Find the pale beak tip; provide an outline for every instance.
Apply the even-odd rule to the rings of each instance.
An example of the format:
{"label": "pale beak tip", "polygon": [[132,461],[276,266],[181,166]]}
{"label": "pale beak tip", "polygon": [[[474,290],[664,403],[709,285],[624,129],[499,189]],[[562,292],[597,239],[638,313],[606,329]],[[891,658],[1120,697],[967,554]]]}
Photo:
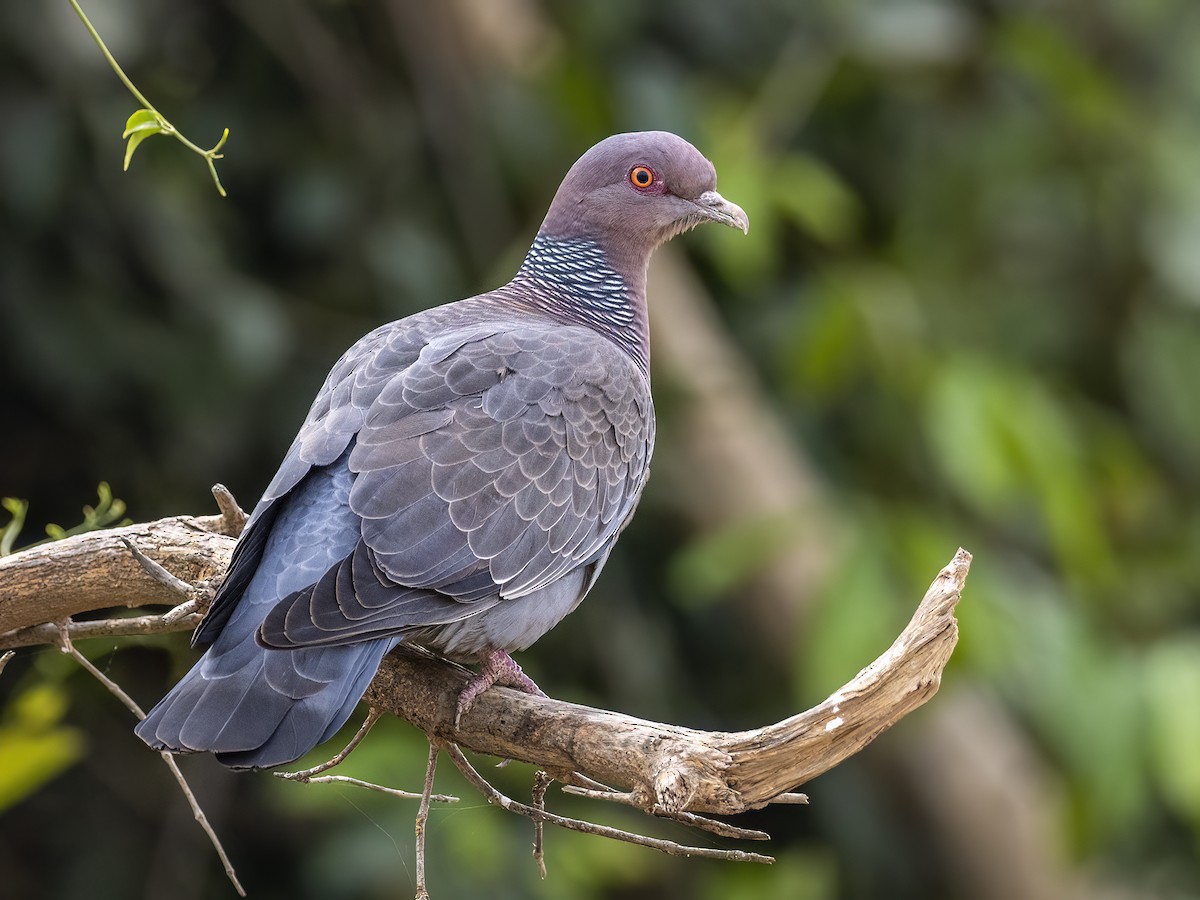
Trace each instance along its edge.
{"label": "pale beak tip", "polygon": [[725,198],[715,191],[707,191],[697,199],[697,203],[711,219],[742,230],[744,234],[748,234],[749,228],[749,220],[747,215],[741,207]]}

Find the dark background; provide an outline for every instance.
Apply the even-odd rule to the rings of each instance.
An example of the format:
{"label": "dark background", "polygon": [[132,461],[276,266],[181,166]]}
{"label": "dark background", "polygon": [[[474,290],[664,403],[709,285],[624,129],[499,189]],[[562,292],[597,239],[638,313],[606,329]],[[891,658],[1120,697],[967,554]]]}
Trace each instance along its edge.
{"label": "dark background", "polygon": [[[685,135],[716,163],[722,192],[750,213],[751,236],[711,227],[677,240],[652,265],[654,374],[661,429],[654,476],[638,516],[587,604],[521,659],[552,695],[682,724],[727,730],[764,724],[819,701],[885,648],[959,544],[975,552],[958,648],[938,697],[859,756],[806,787],[814,803],[745,816],[774,835],[772,868],[684,859],[550,829],[544,884],[529,859],[530,823],[488,807],[445,770],[438,788],[464,797],[429,823],[434,897],[722,898],[1179,898],[1200,896],[1200,414],[1200,7],[1189,1],[787,2],[307,2],[95,0],[84,7],[136,84],[187,137],[208,147],[229,127],[221,200],[200,159],[166,137],[148,139],[122,174],[122,125],[136,108],[65,1],[9,0],[0,15],[0,494],[31,501],[25,544],[47,523],[74,524],[105,479],[136,521],[214,510],[207,488],[221,480],[249,507],[266,484],[328,368],[344,348],[376,324],[503,283],[516,268],[562,175],[583,150],[611,132],[659,127]],[[0,894],[7,897],[228,897],[233,892],[160,761],[131,736],[131,716],[67,658],[48,648],[22,652],[0,678]],[[337,786],[301,786],[184,762],[252,897],[394,897],[412,892],[412,804]],[[82,649],[148,706],[194,659],[184,636],[94,642]],[[417,789],[426,748],[411,727],[388,721],[345,767],[347,773]],[[551,808],[683,840],[726,842],[550,792]],[[506,791],[527,797],[529,768],[487,769]]]}

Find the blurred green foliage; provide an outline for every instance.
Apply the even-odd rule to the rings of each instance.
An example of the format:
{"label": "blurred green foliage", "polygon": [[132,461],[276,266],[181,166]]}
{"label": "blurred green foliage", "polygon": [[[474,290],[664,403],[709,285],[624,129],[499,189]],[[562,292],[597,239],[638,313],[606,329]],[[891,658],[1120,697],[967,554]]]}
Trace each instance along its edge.
{"label": "blurred green foliage", "polygon": [[[1200,8],[1189,2],[920,0],[612,3],[500,2],[257,5],[131,0],[90,4],[89,14],[132,78],[190,133],[233,132],[222,201],[188,155],[152,141],[128,174],[119,169],[128,99],[66,4],[5,3],[0,10],[0,255],[3,402],[0,487],[62,521],[101,477],[115,484],[138,520],[208,509],[207,485],[221,479],[248,505],[265,484],[332,360],[376,323],[495,285],[513,272],[562,174],[583,149],[611,131],[663,127],[690,137],[717,165],[722,193],[746,207],[754,226],[748,239],[703,230],[680,241],[795,441],[811,459],[847,539],[789,660],[765,660],[739,597],[748,577],[809,523],[756,519],[696,534],[663,484],[673,459],[660,453],[650,492],[592,598],[522,661],[555,695],[703,727],[758,725],[825,696],[890,642],[933,574],[961,543],[976,553],[956,653],[942,691],[994,699],[1036,770],[1010,773],[1039,785],[1050,856],[1086,895],[1200,897],[1200,376]],[[581,836],[547,833],[549,881],[536,880],[526,824],[485,806],[448,772],[438,786],[464,800],[431,816],[431,879],[439,897],[982,897],[899,756],[928,737],[926,710],[810,788],[814,806],[753,813],[747,824],[771,830],[779,862],[769,870],[671,859]],[[130,736],[125,712],[80,675],[38,694],[49,651],[18,657],[0,680],[5,725],[60,735],[35,777],[57,779],[0,816],[0,880],[14,896],[228,896],[220,871],[156,760]],[[245,882],[259,898],[403,896],[411,882],[412,808],[363,793],[226,775],[202,759],[187,763]],[[142,702],[155,700],[193,659],[180,636],[89,648]],[[425,748],[409,728],[390,722],[349,763],[350,772],[410,787],[419,783]],[[556,809],[685,837],[633,813],[550,795]],[[528,789],[529,770],[516,765],[492,774],[514,795]]]}
{"label": "blurred green foliage", "polygon": [[59,725],[69,705],[69,695],[62,686],[41,683],[11,697],[6,705],[4,720],[0,722],[0,813],[29,795],[77,761],[84,751],[84,742],[79,730]]}
{"label": "blurred green foliage", "polygon": [[[28,681],[26,686],[15,690],[8,697],[0,718],[0,813],[31,795],[80,759],[84,751],[84,742],[79,729],[61,725],[70,701],[69,691],[60,682],[39,677]],[[96,506],[83,506],[83,522],[70,528],[48,523],[45,529],[49,541],[117,525],[130,524],[130,519],[123,519],[126,504],[113,496],[109,485],[103,481],[97,487],[98,501]],[[0,503],[11,517],[0,531],[0,557],[12,554],[28,514],[29,502],[5,496]],[[0,660],[0,674],[7,666],[10,658]]]}

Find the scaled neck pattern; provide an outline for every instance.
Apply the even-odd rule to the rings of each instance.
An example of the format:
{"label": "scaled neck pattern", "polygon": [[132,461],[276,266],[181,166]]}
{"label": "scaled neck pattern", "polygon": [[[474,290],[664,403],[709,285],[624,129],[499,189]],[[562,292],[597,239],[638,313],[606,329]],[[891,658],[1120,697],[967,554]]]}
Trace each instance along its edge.
{"label": "scaled neck pattern", "polygon": [[554,317],[590,327],[617,343],[648,373],[648,332],[644,303],[635,297],[621,274],[612,268],[602,247],[593,240],[551,238],[539,234],[535,239],[513,283],[528,288],[525,302]]}

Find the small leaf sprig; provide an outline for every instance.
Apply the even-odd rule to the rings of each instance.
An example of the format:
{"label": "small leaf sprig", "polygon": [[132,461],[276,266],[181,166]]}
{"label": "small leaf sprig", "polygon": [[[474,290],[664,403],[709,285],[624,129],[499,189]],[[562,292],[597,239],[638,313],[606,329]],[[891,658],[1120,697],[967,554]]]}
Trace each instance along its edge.
{"label": "small leaf sprig", "polygon": [[50,540],[59,540],[63,538],[106,528],[116,525],[132,524],[130,520],[125,518],[126,506],[124,501],[114,496],[109,483],[101,481],[97,488],[98,502],[94,505],[85,505],[82,509],[84,521],[68,529],[53,523],[46,525],[45,530]]}
{"label": "small leaf sprig", "polygon": [[10,515],[10,520],[0,531],[0,556],[6,556],[11,554],[16,540],[24,524],[28,510],[28,502],[17,498],[5,497],[0,499],[0,504]]}
{"label": "small leaf sprig", "polygon": [[[111,527],[131,524],[131,520],[125,517],[126,505],[124,501],[114,496],[108,482],[100,482],[97,488],[98,502],[94,505],[83,506],[83,521],[69,529],[53,523],[45,525],[47,538],[40,542],[59,540],[66,537]],[[0,499],[0,507],[9,513],[10,519],[0,530],[0,558],[14,552],[14,545],[26,521],[29,503],[18,498],[4,497]]]}
{"label": "small leaf sprig", "polygon": [[224,157],[220,151],[228,138],[229,130],[225,128],[220,139],[211,149],[205,150],[188,139],[171,124],[146,98],[125,74],[76,0],[68,0],[98,46],[110,66],[126,87],[141,104],[142,108],[133,113],[127,121],[122,138],[128,140],[124,161],[124,169],[128,170],[129,165],[135,151],[143,140],[157,134],[173,137],[206,161],[216,189],[223,198],[227,195],[216,170],[215,161]]}

